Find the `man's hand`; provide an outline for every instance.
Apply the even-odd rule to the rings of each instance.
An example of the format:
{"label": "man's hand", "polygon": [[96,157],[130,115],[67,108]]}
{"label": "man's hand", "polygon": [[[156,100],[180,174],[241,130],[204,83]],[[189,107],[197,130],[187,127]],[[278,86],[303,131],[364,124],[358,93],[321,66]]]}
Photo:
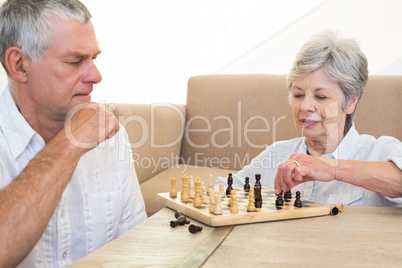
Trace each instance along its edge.
{"label": "man's hand", "polygon": [[78,105],[71,110],[67,117],[65,126],[63,131],[64,131],[67,138],[75,147],[82,148],[85,152],[94,148],[105,140],[114,136],[119,131],[119,124],[112,112],[105,107],[94,103],[83,104]]}
{"label": "man's hand", "polygon": [[286,192],[297,185],[308,181],[319,180],[317,181],[328,182],[334,180],[336,177],[336,169],[337,161],[333,159],[318,158],[313,156],[305,155],[306,154],[293,153],[288,160],[280,164],[275,179],[274,185],[276,193]]}

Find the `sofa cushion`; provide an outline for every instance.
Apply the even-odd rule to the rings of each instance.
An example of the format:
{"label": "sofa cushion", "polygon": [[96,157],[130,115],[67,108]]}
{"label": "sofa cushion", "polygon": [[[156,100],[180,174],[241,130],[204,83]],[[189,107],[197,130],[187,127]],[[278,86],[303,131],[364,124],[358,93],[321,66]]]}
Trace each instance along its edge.
{"label": "sofa cushion", "polygon": [[268,145],[278,140],[290,139],[298,135],[293,124],[293,120],[290,106],[288,102],[288,94],[285,83],[285,75],[248,74],[242,75],[207,75],[191,77],[188,84],[187,101],[187,117],[186,130],[183,142],[182,155],[183,159],[191,164],[233,169],[240,169],[263,150]]}

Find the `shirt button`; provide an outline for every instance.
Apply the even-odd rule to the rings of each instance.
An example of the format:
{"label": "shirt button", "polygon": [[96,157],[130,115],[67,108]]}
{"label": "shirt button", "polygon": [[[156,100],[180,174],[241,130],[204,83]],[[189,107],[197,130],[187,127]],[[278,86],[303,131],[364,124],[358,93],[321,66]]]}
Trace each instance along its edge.
{"label": "shirt button", "polygon": [[64,218],[65,212],[64,214],[64,209],[62,209],[61,212],[61,217]]}
{"label": "shirt button", "polygon": [[67,257],[67,253],[65,252],[64,251],[62,255],[63,259],[66,259]]}
{"label": "shirt button", "polygon": [[311,196],[310,192],[307,196],[307,197],[309,200]]}

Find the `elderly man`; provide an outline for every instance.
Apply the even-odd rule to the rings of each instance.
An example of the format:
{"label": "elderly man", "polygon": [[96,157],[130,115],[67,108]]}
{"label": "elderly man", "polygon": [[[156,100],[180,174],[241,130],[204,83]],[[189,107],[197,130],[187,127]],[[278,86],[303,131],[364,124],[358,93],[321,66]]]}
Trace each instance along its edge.
{"label": "elderly man", "polygon": [[93,85],[99,83],[102,78],[94,63],[100,53],[89,11],[79,0],[8,0],[2,6],[0,12],[0,39],[1,61],[7,73],[9,84],[0,98],[0,267],[64,267],[122,234],[146,218],[144,203],[132,162],[131,149],[127,146],[127,134],[110,112],[90,101]]}

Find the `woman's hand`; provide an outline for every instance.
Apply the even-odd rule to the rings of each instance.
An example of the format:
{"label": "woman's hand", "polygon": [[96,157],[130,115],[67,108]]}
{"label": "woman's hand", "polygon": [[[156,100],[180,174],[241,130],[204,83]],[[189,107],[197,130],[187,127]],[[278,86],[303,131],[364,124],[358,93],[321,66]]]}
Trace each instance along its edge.
{"label": "woman's hand", "polygon": [[334,159],[318,158],[316,157],[298,153],[295,153],[290,156],[288,160],[280,164],[276,175],[274,184],[276,193],[286,192],[297,185],[308,181],[312,181],[316,180],[324,182],[330,182],[336,178],[336,168],[338,161]]}

